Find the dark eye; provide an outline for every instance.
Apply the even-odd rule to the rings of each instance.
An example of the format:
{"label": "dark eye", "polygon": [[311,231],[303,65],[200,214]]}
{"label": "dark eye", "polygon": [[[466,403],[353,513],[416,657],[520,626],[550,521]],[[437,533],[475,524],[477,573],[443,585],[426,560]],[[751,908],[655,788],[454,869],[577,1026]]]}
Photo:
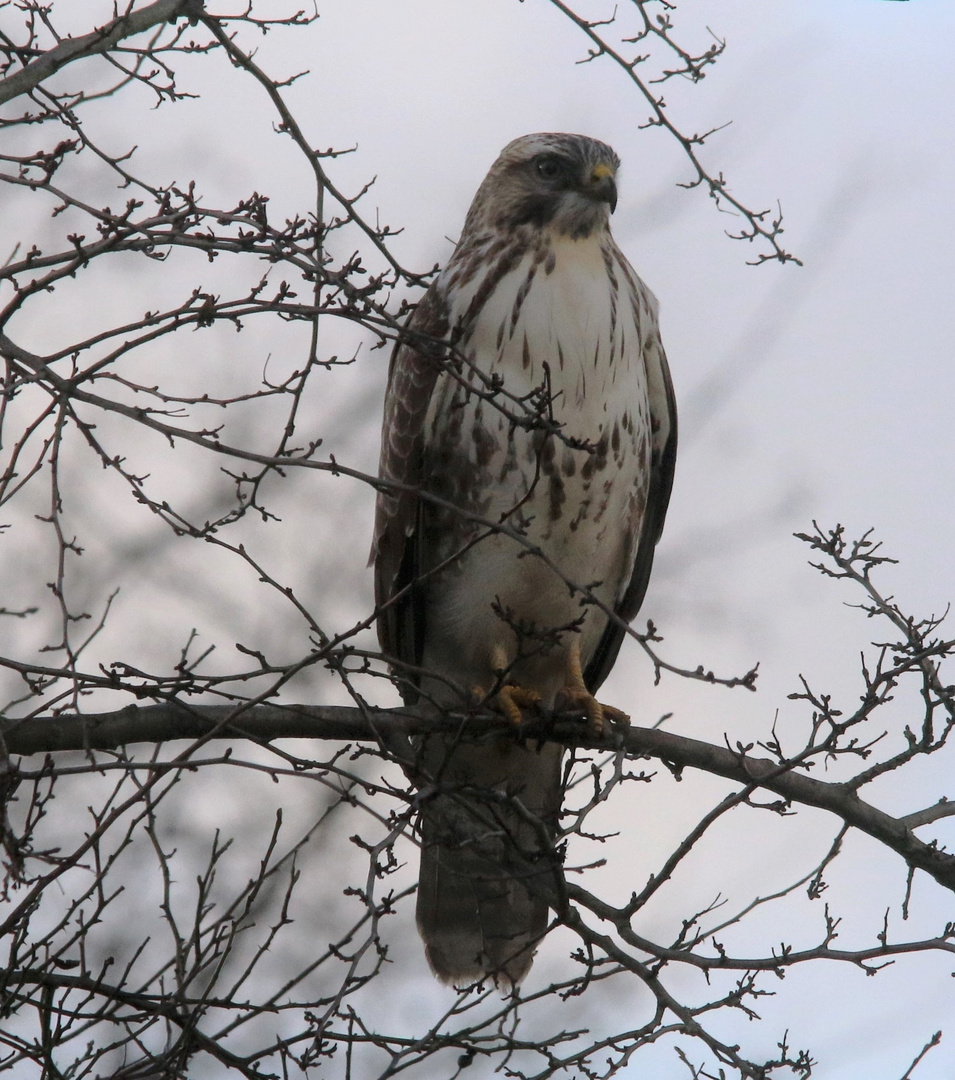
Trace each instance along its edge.
{"label": "dark eye", "polygon": [[561,159],[553,155],[541,155],[535,159],[536,170],[538,174],[543,180],[554,181],[559,179],[565,175],[565,168]]}

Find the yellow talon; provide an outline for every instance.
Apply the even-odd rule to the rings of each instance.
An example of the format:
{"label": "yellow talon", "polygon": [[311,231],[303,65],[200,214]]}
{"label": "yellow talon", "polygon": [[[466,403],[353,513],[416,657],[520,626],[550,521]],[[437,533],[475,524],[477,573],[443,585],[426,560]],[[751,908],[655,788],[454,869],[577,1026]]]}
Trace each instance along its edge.
{"label": "yellow talon", "polygon": [[495,704],[514,725],[520,725],[523,721],[522,708],[529,708],[539,705],[542,696],[535,691],[520,686],[508,684],[502,687],[496,697]]}
{"label": "yellow talon", "polygon": [[517,685],[509,684],[504,686],[489,700],[489,692],[478,684],[471,688],[471,701],[474,708],[487,706],[500,712],[514,725],[520,725],[523,721],[522,709],[535,707],[540,704],[541,696],[535,691]]}
{"label": "yellow talon", "polygon": [[605,721],[629,725],[629,715],[615,707],[601,704],[587,688],[583,676],[580,654],[579,638],[573,637],[567,659],[567,683],[558,695],[557,700],[558,707],[570,710],[579,707],[586,717],[591,734],[601,739],[605,733]]}
{"label": "yellow talon", "polygon": [[[536,691],[511,683],[504,683],[493,696],[489,706],[499,711],[514,725],[520,725],[523,721],[522,709],[537,707],[541,701],[541,695]],[[503,646],[497,643],[491,651],[490,668],[499,679],[505,678],[509,667],[507,654]],[[487,702],[489,691],[480,685],[474,685],[471,690],[472,702],[477,706]]]}

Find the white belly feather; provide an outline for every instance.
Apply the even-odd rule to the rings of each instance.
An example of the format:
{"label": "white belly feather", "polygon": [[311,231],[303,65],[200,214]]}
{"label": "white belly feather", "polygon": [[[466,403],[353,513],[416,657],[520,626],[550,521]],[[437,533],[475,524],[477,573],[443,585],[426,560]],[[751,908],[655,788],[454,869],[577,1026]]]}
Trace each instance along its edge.
{"label": "white belly feather", "polygon": [[[492,650],[502,646],[514,665],[513,677],[550,699],[561,688],[572,625],[579,630],[583,664],[594,652],[608,617],[567,584],[588,587],[609,608],[619,600],[631,576],[646,503],[650,454],[650,424],[641,325],[648,326],[653,299],[615,250],[609,271],[599,235],[580,241],[556,237],[545,252],[528,252],[520,264],[502,278],[460,341],[460,350],[485,376],[500,377],[509,396],[523,398],[549,384],[549,413],[561,427],[558,435],[523,427],[461,384],[488,389],[473,373],[463,369],[460,380],[442,374],[430,404],[426,458],[429,490],[482,519],[520,533],[526,543],[504,535],[484,535],[488,530],[449,511],[426,509],[426,520],[434,523],[431,567],[453,560],[429,580],[424,666],[465,684],[490,685]],[[482,281],[476,278],[451,294],[451,325],[461,318]],[[521,407],[502,395],[498,400],[514,416]],[[526,553],[538,547],[545,558]]]}

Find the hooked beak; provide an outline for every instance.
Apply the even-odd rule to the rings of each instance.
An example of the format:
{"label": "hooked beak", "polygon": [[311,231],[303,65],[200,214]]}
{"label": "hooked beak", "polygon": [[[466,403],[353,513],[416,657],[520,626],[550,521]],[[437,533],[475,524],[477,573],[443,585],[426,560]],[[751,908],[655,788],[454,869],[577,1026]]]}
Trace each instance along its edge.
{"label": "hooked beak", "polygon": [[610,166],[604,163],[600,163],[594,167],[584,187],[584,193],[594,200],[608,202],[611,213],[615,210],[617,202],[617,191],[614,171]]}

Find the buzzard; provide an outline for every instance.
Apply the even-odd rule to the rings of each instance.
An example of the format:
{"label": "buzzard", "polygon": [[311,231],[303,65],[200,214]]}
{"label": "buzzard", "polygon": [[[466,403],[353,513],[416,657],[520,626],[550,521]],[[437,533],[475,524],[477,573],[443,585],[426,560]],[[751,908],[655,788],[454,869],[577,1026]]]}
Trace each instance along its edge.
{"label": "buzzard", "polygon": [[[614,664],[627,625],[641,607],[670,494],[676,449],[676,418],[671,380],[659,333],[656,301],[616,245],[609,230],[619,159],[609,146],[580,134],[544,133],[520,137],[506,146],[477,191],[452,258],[422,298],[392,355],[385,403],[373,553],[379,638],[405,699],[434,714],[489,704],[519,722],[524,707],[579,707],[599,732],[606,712],[593,696]],[[416,915],[430,964],[440,980],[460,985],[489,977],[505,988],[524,978],[546,926],[560,859],[554,845],[562,792],[561,747],[497,734],[480,743],[435,732],[419,743],[421,864]]]}

